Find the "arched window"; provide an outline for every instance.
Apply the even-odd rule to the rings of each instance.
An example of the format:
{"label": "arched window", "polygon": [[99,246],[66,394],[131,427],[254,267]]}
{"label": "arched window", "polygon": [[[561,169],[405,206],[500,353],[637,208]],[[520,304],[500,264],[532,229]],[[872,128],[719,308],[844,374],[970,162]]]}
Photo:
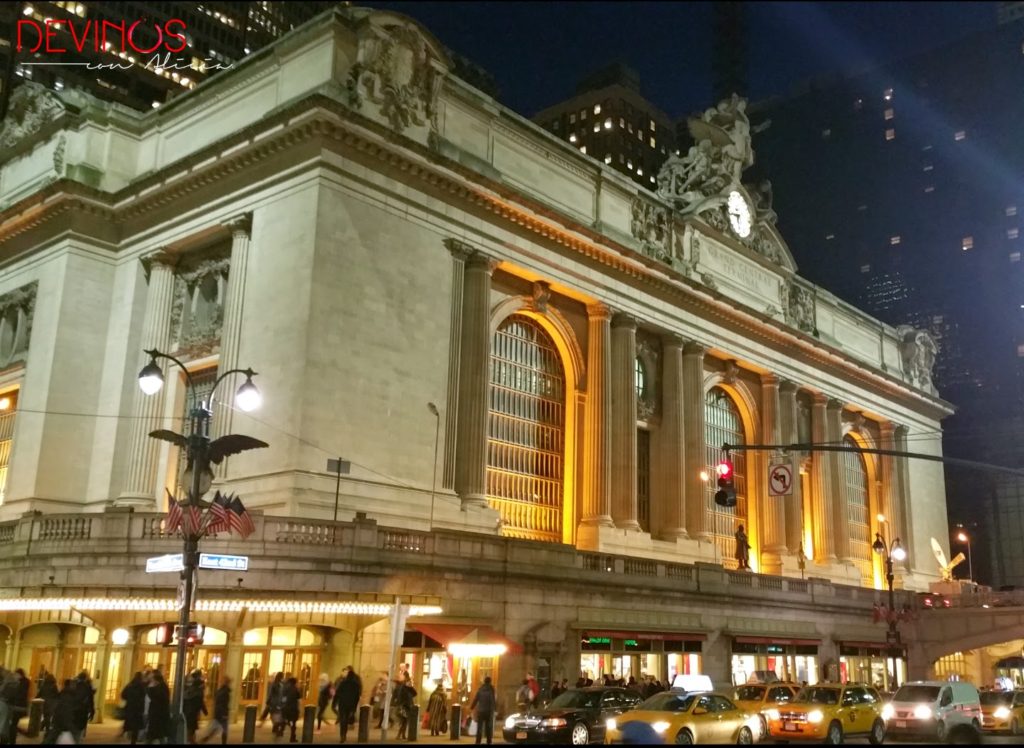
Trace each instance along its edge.
{"label": "arched window", "polygon": [[720,558],[727,568],[736,568],[735,553],[735,533],[739,525],[747,523],[747,498],[745,488],[745,458],[743,452],[731,452],[730,459],[734,467],[734,484],[737,496],[736,507],[723,507],[714,503],[714,494],[717,490],[714,467],[722,457],[721,446],[726,443],[733,444],[745,444],[745,433],[738,408],[726,391],[719,387],[714,387],[707,393],[705,404],[706,462],[710,479],[706,481],[704,494],[707,527],[713,534]]}
{"label": "arched window", "polygon": [[512,315],[500,325],[492,340],[489,432],[488,440],[487,492],[491,505],[501,513],[504,535],[557,542],[562,541],[563,473],[565,438],[565,376],[560,356],[551,337],[532,319],[523,315]]}
{"label": "arched window", "polygon": [[[851,557],[859,567],[865,579],[870,581],[872,574],[872,568],[869,500],[867,472],[863,456],[859,452],[841,452],[846,492]],[[858,443],[850,436],[845,436],[844,447],[859,447]]]}
{"label": "arched window", "polygon": [[645,398],[647,382],[645,367],[641,358],[637,357],[635,360],[635,379],[636,395],[639,401]]}

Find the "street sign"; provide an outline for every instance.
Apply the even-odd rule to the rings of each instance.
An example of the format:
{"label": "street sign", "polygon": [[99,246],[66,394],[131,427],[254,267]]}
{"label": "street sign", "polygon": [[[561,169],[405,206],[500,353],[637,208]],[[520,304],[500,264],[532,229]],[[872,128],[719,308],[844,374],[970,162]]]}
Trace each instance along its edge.
{"label": "street sign", "polygon": [[769,490],[769,495],[774,496],[790,496],[792,492],[793,472],[790,462],[784,464],[778,464],[769,466],[768,480]]}
{"label": "street sign", "polygon": [[199,568],[219,570],[242,571],[247,571],[248,567],[249,557],[247,556],[220,554],[201,553],[199,557]]}
{"label": "street sign", "polygon": [[329,458],[327,461],[327,469],[329,472],[336,473],[339,475],[344,474],[350,474],[351,461],[339,459]]}
{"label": "street sign", "polygon": [[183,558],[183,553],[176,553],[147,559],[146,568],[146,573],[163,572],[179,572],[184,569]]}

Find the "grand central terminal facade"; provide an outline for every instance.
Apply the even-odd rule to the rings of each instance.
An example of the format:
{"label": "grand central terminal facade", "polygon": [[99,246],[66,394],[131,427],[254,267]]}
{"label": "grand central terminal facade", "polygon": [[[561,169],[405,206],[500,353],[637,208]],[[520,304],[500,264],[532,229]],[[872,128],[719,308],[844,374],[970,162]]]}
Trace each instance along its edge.
{"label": "grand central terminal facade", "polygon": [[[215,488],[243,497],[257,528],[245,542],[222,534],[204,541],[201,550],[247,555],[248,572],[201,571],[194,617],[208,629],[191,656],[196,667],[233,677],[238,704],[261,702],[269,673],[291,672],[310,694],[319,674],[354,664],[369,684],[389,668],[389,613],[393,604],[411,605],[400,649],[425,699],[437,679],[464,698],[491,674],[506,705],[525,671],[545,681],[705,672],[720,682],[742,682],[759,669],[804,682],[837,677],[892,683],[885,661],[886,627],[871,620],[886,581],[874,539],[899,540],[907,558],[894,569],[901,602],[939,577],[928,543],[948,538],[941,463],[858,451],[747,450],[744,445],[812,444],[940,454],[941,420],[953,411],[931,385],[935,345],[924,331],[889,327],[800,278],[765,191],[742,183],[754,155],[743,100],[733,97],[690,121],[695,147],[670,159],[649,192],[455,77],[446,53],[426,29],[396,13],[339,7],[160,108],[141,114],[76,91],[51,92],[27,81],[16,89],[0,134],[0,465],[0,617],[5,665],[68,676],[83,668],[96,674],[107,704],[114,704],[130,674],[148,663],[173,672],[173,652],[158,645],[157,627],[176,618],[176,574],[146,573],[146,558],[181,551],[181,540],[166,527],[167,493],[180,493],[184,467],[177,448],[149,437],[150,430],[188,428],[185,378],[166,369],[167,387],[152,397],[139,392],[137,374],[154,347],[181,359],[204,400],[219,371],[252,366],[265,404],[251,414],[213,397],[213,430],[261,438],[270,448],[230,457],[217,468]],[[732,444],[736,506],[716,504],[714,470]],[[742,524],[749,540],[750,571],[737,569],[735,535]],[[776,496],[768,476],[781,465],[793,475],[789,490]],[[330,472],[328,459],[346,461],[349,473]]]}

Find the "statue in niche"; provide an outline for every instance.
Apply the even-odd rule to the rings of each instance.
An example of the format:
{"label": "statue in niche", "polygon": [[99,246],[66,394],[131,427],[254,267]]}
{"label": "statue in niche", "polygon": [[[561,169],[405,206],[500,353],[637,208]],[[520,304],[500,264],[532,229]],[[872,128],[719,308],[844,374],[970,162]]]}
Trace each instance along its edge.
{"label": "statue in niche", "polygon": [[933,375],[933,369],[939,348],[936,341],[930,332],[920,329],[916,329],[908,325],[904,325],[897,328],[896,332],[898,337],[904,372],[910,382],[929,392],[934,392]]}

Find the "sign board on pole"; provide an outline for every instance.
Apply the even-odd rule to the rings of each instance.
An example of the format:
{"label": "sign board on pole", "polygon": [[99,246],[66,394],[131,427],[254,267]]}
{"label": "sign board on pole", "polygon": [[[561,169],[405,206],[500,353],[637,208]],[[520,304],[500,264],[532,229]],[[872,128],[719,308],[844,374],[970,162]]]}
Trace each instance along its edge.
{"label": "sign board on pole", "polygon": [[147,559],[146,568],[146,573],[163,572],[179,572],[184,569],[183,558],[183,553],[176,553]]}
{"label": "sign board on pole", "polygon": [[791,463],[769,465],[768,481],[769,489],[769,495],[774,496],[787,496],[792,494],[793,472]]}
{"label": "sign board on pole", "polygon": [[329,458],[327,461],[327,470],[330,472],[339,474],[349,474],[351,463],[347,460]]}
{"label": "sign board on pole", "polygon": [[207,569],[237,571],[247,571],[249,559],[248,556],[206,553],[201,553],[199,557],[199,568]]}

